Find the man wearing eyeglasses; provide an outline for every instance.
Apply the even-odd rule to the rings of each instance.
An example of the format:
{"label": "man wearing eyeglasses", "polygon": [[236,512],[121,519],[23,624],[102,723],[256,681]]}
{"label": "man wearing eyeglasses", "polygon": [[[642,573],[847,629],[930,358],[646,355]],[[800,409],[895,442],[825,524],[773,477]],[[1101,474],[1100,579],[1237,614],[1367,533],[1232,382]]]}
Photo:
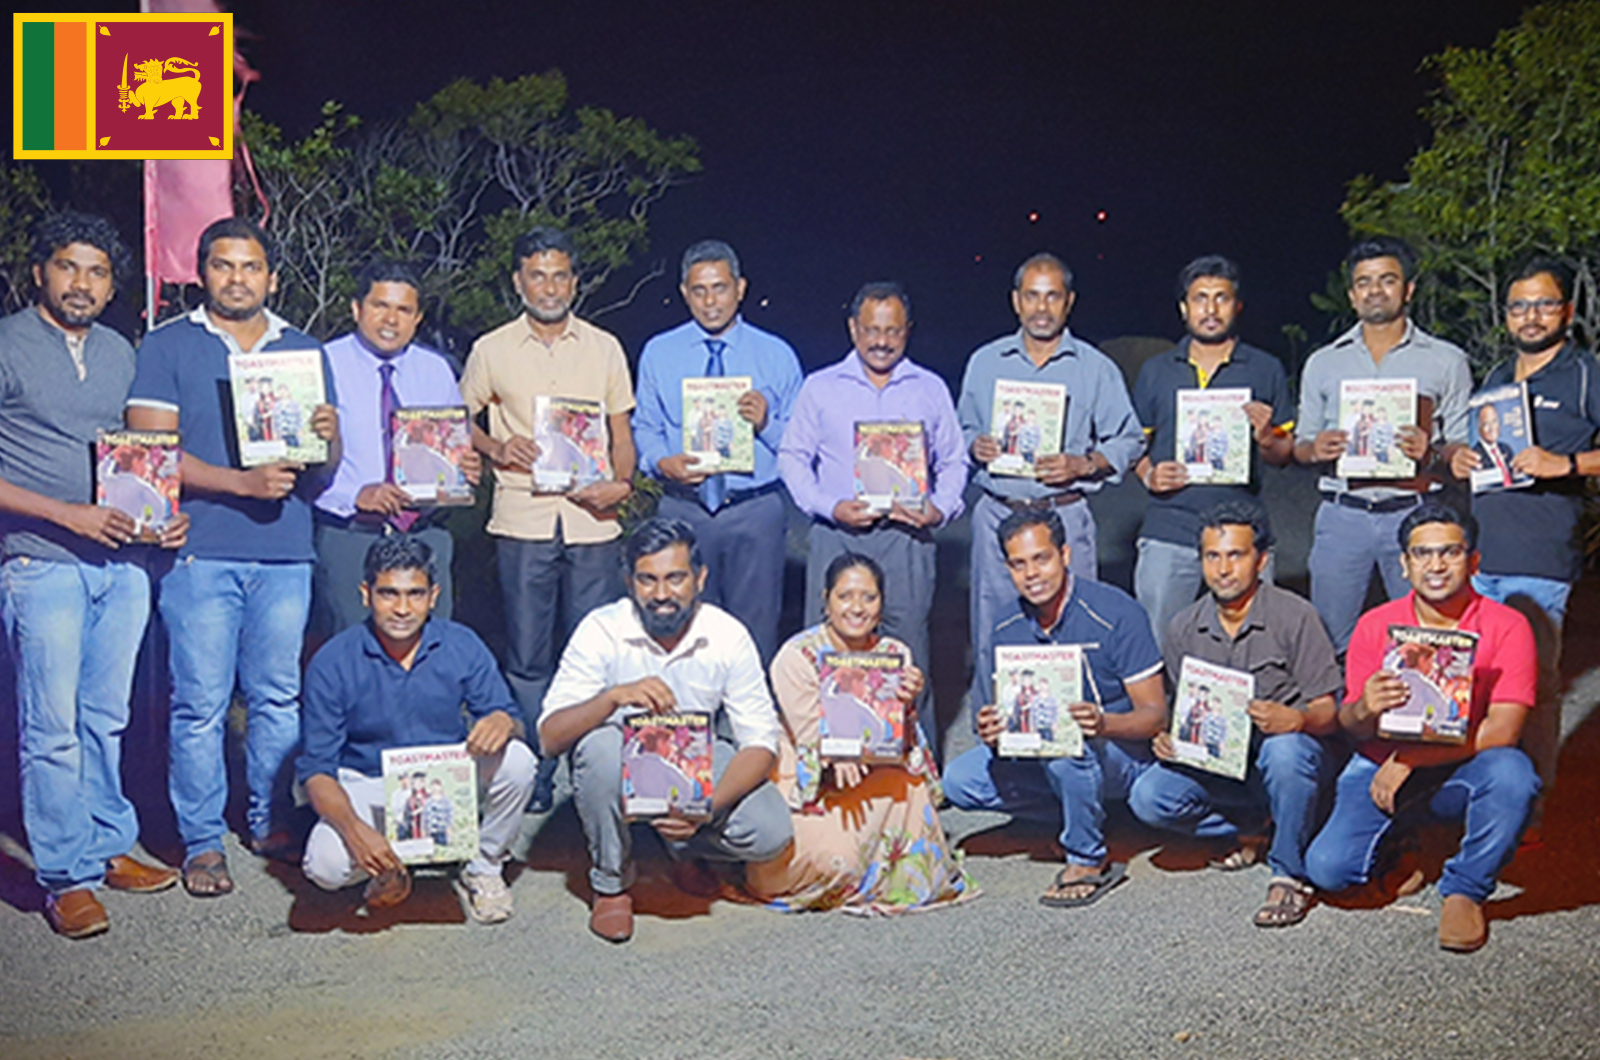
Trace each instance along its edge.
{"label": "man wearing eyeglasses", "polygon": [[[1573,272],[1567,265],[1549,258],[1533,258],[1515,274],[1508,288],[1505,322],[1517,355],[1496,366],[1484,380],[1484,390],[1521,382],[1527,384],[1534,442],[1510,459],[1511,471],[1534,478],[1531,487],[1476,494],[1472,508],[1482,527],[1481,563],[1473,584],[1484,595],[1501,602],[1518,592],[1532,598],[1560,628],[1572,585],[1582,573],[1581,519],[1587,475],[1600,473],[1600,452],[1593,447],[1600,425],[1600,382],[1592,354],[1579,348],[1571,338]],[[1451,470],[1457,478],[1467,478],[1486,462],[1483,453],[1462,447],[1451,456]]]}
{"label": "man wearing eyeglasses", "polygon": [[[1407,591],[1400,571],[1396,535],[1400,522],[1440,484],[1425,474],[1432,461],[1466,439],[1471,376],[1467,358],[1461,348],[1427,333],[1410,321],[1407,309],[1415,290],[1415,256],[1406,243],[1381,236],[1357,243],[1346,257],[1350,304],[1360,319],[1353,328],[1312,354],[1303,369],[1294,458],[1301,465],[1320,465],[1322,502],[1316,517],[1314,540],[1308,560],[1311,598],[1340,654],[1346,650],[1375,567],[1391,600]],[[1431,421],[1394,429],[1394,443],[1403,454],[1418,463],[1418,475],[1408,480],[1334,478],[1332,465],[1356,440],[1339,422],[1341,382],[1358,379],[1415,379],[1419,404],[1431,404]]]}
{"label": "man wearing eyeglasses", "polygon": [[[1437,888],[1444,900],[1437,932],[1442,948],[1469,953],[1487,942],[1487,928],[1482,907],[1516,848],[1541,785],[1533,764],[1518,746],[1535,694],[1537,663],[1533,630],[1518,611],[1476,593],[1470,580],[1478,565],[1477,525],[1473,517],[1433,501],[1424,501],[1404,517],[1399,532],[1401,566],[1412,592],[1375,608],[1360,617],[1349,644],[1344,701],[1338,712],[1340,725],[1357,741],[1357,750],[1339,776],[1332,813],[1306,854],[1310,881],[1322,891],[1338,891],[1367,884],[1383,854],[1383,841],[1401,814],[1424,805],[1435,816],[1464,822],[1464,833],[1458,852],[1446,862]],[[1471,632],[1478,637],[1472,660],[1468,725],[1463,744],[1418,742],[1379,736],[1380,716],[1410,702],[1410,685],[1386,665],[1391,625]]]}

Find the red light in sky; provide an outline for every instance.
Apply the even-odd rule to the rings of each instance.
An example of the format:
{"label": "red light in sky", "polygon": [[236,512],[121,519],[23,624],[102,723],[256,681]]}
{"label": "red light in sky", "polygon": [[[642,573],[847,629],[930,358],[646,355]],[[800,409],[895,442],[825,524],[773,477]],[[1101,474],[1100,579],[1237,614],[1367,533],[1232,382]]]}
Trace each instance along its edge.
{"label": "red light in sky", "polygon": [[974,263],[981,263],[983,259],[983,254],[976,254],[974,257]]}
{"label": "red light in sky", "polygon": [[1107,219],[1108,215],[1107,211],[1101,209],[1096,214],[1096,218],[1097,222],[1104,223]]}
{"label": "red light in sky", "polygon": [[1041,215],[1036,211],[1031,211],[1028,216],[1029,223],[1037,223]]}

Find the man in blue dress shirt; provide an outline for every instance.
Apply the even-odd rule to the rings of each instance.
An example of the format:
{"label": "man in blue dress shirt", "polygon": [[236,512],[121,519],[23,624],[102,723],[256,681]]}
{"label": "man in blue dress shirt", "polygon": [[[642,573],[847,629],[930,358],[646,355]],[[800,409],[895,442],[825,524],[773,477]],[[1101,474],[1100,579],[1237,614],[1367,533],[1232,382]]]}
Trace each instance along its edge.
{"label": "man in blue dress shirt", "polygon": [[[419,277],[409,265],[385,259],[373,259],[358,274],[350,309],[357,329],[325,346],[334,381],[343,442],[343,457],[327,488],[314,501],[316,564],[313,589],[321,624],[328,636],[365,621],[361,592],[362,564],[375,535],[407,531],[427,544],[433,553],[440,592],[435,614],[442,620],[451,619],[453,540],[441,520],[448,507],[418,511],[390,471],[391,427],[386,414],[407,407],[463,405],[454,369],[442,354],[412,341],[422,320]],[[481,470],[481,456],[469,446],[460,462],[466,478],[475,485]]]}
{"label": "man in blue dress shirt", "polygon": [[[680,291],[693,319],[650,339],[641,352],[633,424],[640,469],[664,484],[659,515],[686,522],[693,528],[709,570],[704,599],[727,610],[750,629],[764,663],[776,652],[783,585],[785,512],[777,469],[778,448],[803,379],[798,357],[787,342],[746,322],[738,311],[747,289],[736,251],[724,241],[708,240],[689,246],[682,259]],[[709,473],[684,449],[684,379],[719,376],[749,376],[752,388],[739,397],[737,412],[754,429],[754,471]],[[717,422],[711,443],[720,452],[732,438],[732,423]]]}
{"label": "man in blue dress shirt", "polygon": [[463,743],[477,763],[481,817],[478,855],[466,864],[458,878],[469,914],[482,923],[496,923],[511,917],[514,905],[501,873],[535,779],[536,761],[528,745],[515,736],[521,728],[520,711],[488,648],[468,627],[430,616],[441,590],[433,576],[433,555],[425,543],[406,534],[376,537],[365,556],[361,595],[372,614],[369,621],[335,636],[313,657],[305,679],[304,749],[296,771],[319,818],[307,842],[302,866],[309,880],[330,891],[366,881],[366,905],[379,908],[400,903],[410,892],[410,874],[382,832],[378,814],[385,806],[381,753],[388,749]]}

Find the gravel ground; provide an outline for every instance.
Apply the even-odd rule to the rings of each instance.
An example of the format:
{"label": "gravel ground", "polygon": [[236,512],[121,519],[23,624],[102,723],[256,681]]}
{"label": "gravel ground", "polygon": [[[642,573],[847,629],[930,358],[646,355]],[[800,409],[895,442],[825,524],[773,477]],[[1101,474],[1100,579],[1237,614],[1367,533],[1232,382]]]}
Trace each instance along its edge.
{"label": "gravel ground", "polygon": [[[963,907],[873,922],[832,914],[786,915],[725,900],[705,904],[676,894],[657,859],[645,859],[636,940],[614,947],[588,935],[584,850],[569,804],[524,825],[528,864],[515,870],[516,918],[496,928],[467,923],[446,877],[422,878],[411,901],[383,916],[358,917],[353,896],[318,894],[291,867],[264,864],[231,846],[239,893],[203,902],[176,891],[154,896],[105,895],[113,931],[77,944],[51,935],[17,840],[0,834],[0,1057],[88,1060],[144,1054],[168,1057],[387,1058],[897,1058],[1574,1058],[1600,1056],[1600,720],[1588,716],[1600,696],[1599,593],[1592,581],[1581,586],[1569,632],[1562,782],[1551,799],[1541,843],[1523,848],[1493,904],[1490,946],[1466,958],[1439,951],[1435,938],[1439,899],[1432,886],[1407,899],[1317,907],[1299,928],[1262,932],[1247,922],[1266,892],[1264,867],[1228,875],[1204,869],[1199,852],[1113,819],[1114,853],[1130,861],[1130,882],[1089,910],[1050,910],[1035,902],[1054,869],[1050,835],[994,815],[949,812],[946,821],[984,894]],[[935,653],[953,673],[964,629],[964,600],[942,593]],[[1286,554],[1279,580],[1302,577],[1307,518],[1279,518]],[[171,835],[159,791],[143,791],[147,834]],[[959,593],[965,556],[947,547],[940,576]],[[1098,509],[1103,536],[1137,512]],[[155,755],[149,734],[132,733],[129,760]],[[14,805],[0,801],[0,829],[15,838]]]}

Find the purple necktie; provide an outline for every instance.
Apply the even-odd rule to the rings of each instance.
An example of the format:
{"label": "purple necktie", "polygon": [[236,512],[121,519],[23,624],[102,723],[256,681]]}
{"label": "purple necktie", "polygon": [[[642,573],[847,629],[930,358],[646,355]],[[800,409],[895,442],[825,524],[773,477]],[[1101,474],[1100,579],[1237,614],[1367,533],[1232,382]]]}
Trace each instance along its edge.
{"label": "purple necktie", "polygon": [[[379,366],[381,381],[380,412],[385,472],[385,482],[394,483],[393,450],[393,427],[394,415],[401,407],[393,382],[395,366],[387,362]],[[403,533],[409,530],[419,517],[419,512],[407,510],[390,517],[389,522],[398,530]]]}
{"label": "purple necktie", "polygon": [[[721,474],[712,474],[699,486],[699,492],[703,505],[713,514],[717,512],[726,500],[728,489],[725,476]],[[724,377],[725,370],[722,356],[727,344],[724,340],[709,338],[704,340],[709,352],[705,373],[709,377]]]}

